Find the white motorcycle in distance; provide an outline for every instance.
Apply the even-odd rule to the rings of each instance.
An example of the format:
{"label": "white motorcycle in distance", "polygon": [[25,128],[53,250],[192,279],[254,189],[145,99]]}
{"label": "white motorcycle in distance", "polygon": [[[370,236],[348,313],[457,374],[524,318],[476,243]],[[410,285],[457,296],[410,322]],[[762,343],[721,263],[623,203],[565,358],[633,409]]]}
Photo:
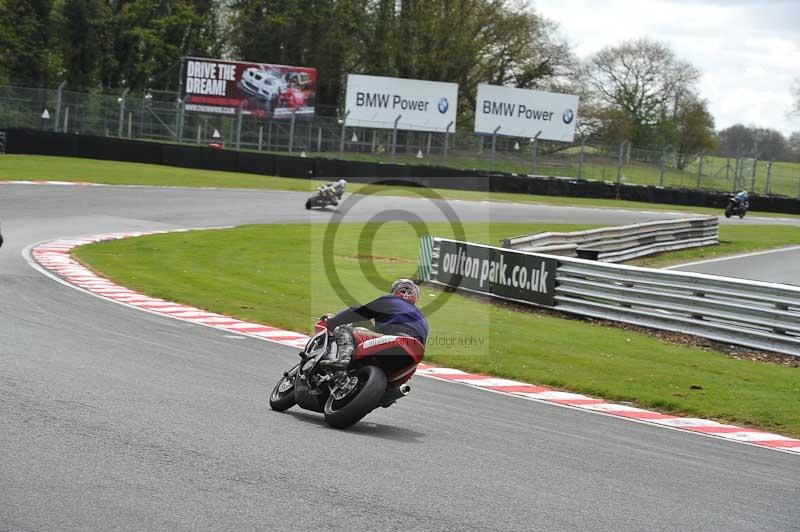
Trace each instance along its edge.
{"label": "white motorcycle in distance", "polygon": [[343,178],[338,181],[319,187],[315,193],[309,198],[307,200],[305,205],[306,209],[311,209],[315,207],[324,208],[328,206],[337,206],[345,190],[346,182]]}

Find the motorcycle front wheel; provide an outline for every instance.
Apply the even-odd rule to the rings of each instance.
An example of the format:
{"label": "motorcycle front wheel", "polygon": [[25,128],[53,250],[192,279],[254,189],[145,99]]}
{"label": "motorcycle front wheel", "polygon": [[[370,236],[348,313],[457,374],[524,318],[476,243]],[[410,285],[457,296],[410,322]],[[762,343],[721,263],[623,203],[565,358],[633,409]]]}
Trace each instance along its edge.
{"label": "motorcycle front wheel", "polygon": [[270,406],[274,411],[282,412],[290,408],[296,404],[295,395],[295,388],[294,383],[295,375],[295,371],[289,371],[287,376],[282,376],[273,389],[269,399]]}
{"label": "motorcycle front wheel", "polygon": [[344,429],[352,426],[374,409],[379,406],[380,400],[386,390],[387,381],[385,373],[380,368],[373,366],[365,366],[352,373],[349,377],[356,378],[357,382],[352,390],[340,399],[336,399],[332,393],[326,402],[324,409],[325,420],[331,427]]}

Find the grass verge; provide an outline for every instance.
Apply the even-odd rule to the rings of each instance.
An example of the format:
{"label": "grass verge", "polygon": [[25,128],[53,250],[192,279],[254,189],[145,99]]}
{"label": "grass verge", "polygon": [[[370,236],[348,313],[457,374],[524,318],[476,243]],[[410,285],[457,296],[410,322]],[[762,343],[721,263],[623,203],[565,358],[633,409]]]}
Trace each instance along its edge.
{"label": "grass verge", "polygon": [[[82,181],[115,185],[137,185],[269,189],[307,192],[319,186],[324,181],[286,178],[239,173],[200,170],[157,165],[62,157],[22,155],[4,155],[0,160],[0,180],[39,180]],[[722,214],[720,209],[605,199],[560,197],[509,193],[464,191],[445,189],[433,189],[427,192],[448,199],[528,203],[567,206],[594,207],[614,209],[673,211],[704,214]],[[427,193],[424,188],[411,192],[396,186],[378,193],[385,195],[414,196]],[[351,183],[347,186],[350,193],[367,193],[371,191],[370,185]],[[788,214],[752,212],[750,216],[783,217],[794,217]]]}
{"label": "grass verge", "polygon": [[[488,305],[473,298],[452,294],[438,311],[427,313],[432,328],[426,360],[443,365],[557,387],[670,412],[756,426],[800,437],[800,373],[794,368],[735,359],[718,352],[667,343],[647,335],[559,317],[540,311],[523,312],[501,305]],[[166,234],[96,244],[75,249],[75,257],[121,284],[146,293],[245,319],[308,332],[316,316],[341,308],[345,303],[333,288],[327,274],[334,266],[344,289],[356,300],[365,301],[382,293],[394,277],[414,275],[418,245],[412,228],[400,222],[381,225],[344,224],[339,229],[329,261],[320,257],[326,225],[289,225],[245,226],[227,230]],[[468,240],[493,244],[505,236],[543,230],[576,230],[586,227],[527,224],[465,224]],[[419,305],[424,309],[444,293],[425,285]],[[427,230],[443,237],[452,236],[448,226],[431,223]],[[362,273],[370,264],[376,268],[373,273]]]}

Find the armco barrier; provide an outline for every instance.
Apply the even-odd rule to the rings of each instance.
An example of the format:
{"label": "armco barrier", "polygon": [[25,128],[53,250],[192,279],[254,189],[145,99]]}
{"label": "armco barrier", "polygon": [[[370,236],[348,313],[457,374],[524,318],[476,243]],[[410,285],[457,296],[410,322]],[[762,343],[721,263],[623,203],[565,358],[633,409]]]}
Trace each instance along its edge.
{"label": "armco barrier", "polygon": [[[527,304],[549,307],[563,312],[689,334],[736,345],[800,356],[800,287],[670,270],[651,269],[572,258],[530,253],[438,238],[433,238],[431,253],[421,253],[419,271],[430,271],[430,282],[437,284]],[[428,267],[427,256],[433,257]]]}
{"label": "armco barrier", "polygon": [[544,232],[508,238],[502,241],[502,247],[530,253],[554,254],[564,256],[573,256],[606,262],[621,262],[635,258],[662,252],[717,244],[719,235],[718,218],[713,216],[660,220],[622,226],[602,228],[571,232]]}
{"label": "armco barrier", "polygon": [[[420,185],[449,189],[616,199],[719,208],[724,208],[729,194],[690,189],[677,189],[551,177],[490,173],[472,170],[359,161],[352,161],[211,149],[194,145],[163,144],[95,136],[55,133],[43,131],[11,128],[3,130],[7,133],[7,153],[50,155],[97,158],[134,162],[145,162],[193,168],[274,175],[286,177],[327,179],[343,177],[356,182],[368,182],[372,179],[401,178]],[[763,196],[751,195],[751,208],[758,211],[800,214],[800,200],[781,196]]]}

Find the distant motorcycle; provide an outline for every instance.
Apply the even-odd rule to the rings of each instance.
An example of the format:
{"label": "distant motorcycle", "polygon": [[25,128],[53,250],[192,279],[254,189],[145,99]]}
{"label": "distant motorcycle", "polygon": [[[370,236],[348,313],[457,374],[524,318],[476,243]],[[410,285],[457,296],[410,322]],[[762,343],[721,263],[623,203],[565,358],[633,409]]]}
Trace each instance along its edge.
{"label": "distant motorcycle", "polygon": [[384,335],[359,327],[353,330],[354,349],[350,359],[337,359],[336,346],[332,335],[326,328],[327,316],[323,316],[316,325],[317,334],[309,340],[304,350],[299,353],[301,361],[283,375],[272,391],[269,401],[271,409],[281,412],[297,405],[304,409],[324,414],[325,420],[331,427],[346,428],[356,423],[377,407],[387,407],[410,392],[408,382],[424,356],[424,345],[414,338],[403,336]]}
{"label": "distant motorcycle", "polygon": [[331,185],[326,185],[318,188],[316,192],[306,201],[305,206],[306,209],[310,209],[316,207],[323,208],[329,206],[337,206],[339,200],[341,200],[344,190],[336,191]]}
{"label": "distant motorcycle", "polygon": [[725,215],[728,219],[732,216],[737,215],[742,219],[746,214],[748,206],[738,199],[733,195],[731,195],[725,208]]}

